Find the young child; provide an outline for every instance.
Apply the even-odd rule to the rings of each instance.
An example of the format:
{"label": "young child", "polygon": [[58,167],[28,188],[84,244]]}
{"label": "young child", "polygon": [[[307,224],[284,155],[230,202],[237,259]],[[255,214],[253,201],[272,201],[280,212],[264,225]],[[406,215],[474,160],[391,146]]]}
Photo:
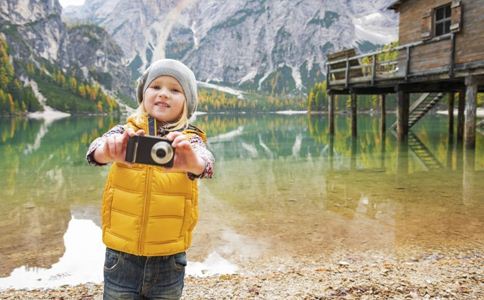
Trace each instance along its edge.
{"label": "young child", "polygon": [[[207,150],[205,133],[188,123],[197,106],[197,89],[195,76],[189,68],[179,61],[164,59],[153,63],[138,80],[137,95],[139,106],[135,114],[129,117],[125,126],[117,125],[92,143],[87,153],[87,161],[93,165],[112,164],[103,193],[102,216],[102,227],[103,241],[107,247],[105,256],[104,275],[104,299],[177,299],[181,297],[184,284],[185,267],[187,263],[185,252],[191,244],[192,232],[198,220],[198,191],[197,178],[212,178],[214,160],[213,155]],[[172,146],[175,150],[174,164],[172,168],[126,163],[125,158],[128,137],[145,134],[154,135],[167,138],[172,141]]]}

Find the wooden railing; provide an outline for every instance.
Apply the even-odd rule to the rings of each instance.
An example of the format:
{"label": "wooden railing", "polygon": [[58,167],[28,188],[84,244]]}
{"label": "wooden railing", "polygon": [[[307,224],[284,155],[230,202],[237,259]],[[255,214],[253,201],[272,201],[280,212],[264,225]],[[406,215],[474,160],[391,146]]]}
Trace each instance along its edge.
{"label": "wooden railing", "polygon": [[[395,79],[406,79],[414,74],[410,71],[412,60],[419,57],[412,57],[413,48],[450,39],[453,43],[453,35],[447,35],[427,41],[421,41],[414,43],[403,45],[366,54],[349,56],[343,58],[331,59],[331,56],[337,56],[337,53],[328,55],[327,70],[328,88],[333,85],[348,87],[350,84],[359,83],[367,83],[374,85],[376,81]],[[454,52],[453,46],[448,58],[441,62],[445,69],[440,68],[434,70],[440,72],[452,72],[453,68]]]}

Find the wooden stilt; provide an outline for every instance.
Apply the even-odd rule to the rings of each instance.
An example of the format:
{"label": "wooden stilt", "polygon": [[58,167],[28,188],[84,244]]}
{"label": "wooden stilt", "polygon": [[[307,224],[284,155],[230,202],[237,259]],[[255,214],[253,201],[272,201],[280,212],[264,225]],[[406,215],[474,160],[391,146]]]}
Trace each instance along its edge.
{"label": "wooden stilt", "polygon": [[331,170],[333,170],[334,164],[334,135],[329,134],[331,135],[328,136],[329,140],[329,157],[330,163],[329,161],[330,169]]}
{"label": "wooden stilt", "polygon": [[397,138],[399,142],[406,141],[408,136],[408,132],[409,110],[409,92],[399,91],[397,93]]}
{"label": "wooden stilt", "polygon": [[335,102],[334,100],[335,96],[334,94],[330,94],[329,97],[328,109],[329,133],[330,135],[334,135],[334,110],[335,110],[334,106]]}
{"label": "wooden stilt", "polygon": [[457,129],[457,141],[458,143],[462,143],[463,139],[464,127],[464,118],[465,98],[465,91],[461,90],[459,93],[458,109],[457,124],[458,122]]}
{"label": "wooden stilt", "polygon": [[464,154],[463,148],[461,147],[455,147],[455,170],[463,170]]}
{"label": "wooden stilt", "polygon": [[476,186],[475,182],[477,182],[475,170],[475,152],[473,149],[465,147],[463,150],[463,162],[462,185],[462,190],[463,204],[467,206],[476,206],[476,198],[480,198],[475,195],[476,188],[474,187]]}
{"label": "wooden stilt", "polygon": [[452,91],[448,96],[448,121],[449,119],[448,125],[448,129],[449,143],[452,144],[454,133],[454,109],[455,95]]}
{"label": "wooden stilt", "polygon": [[397,148],[396,146],[397,154],[397,161],[396,159],[397,164],[396,169],[397,173],[397,177],[405,176],[408,174],[409,168],[409,154],[407,139],[405,139],[401,142],[397,143]]}
{"label": "wooden stilt", "polygon": [[381,161],[381,168],[384,169],[385,167],[385,161],[386,141],[386,94],[382,94],[380,95],[381,115],[380,129],[381,151],[381,157],[380,155]]}
{"label": "wooden stilt", "polygon": [[465,113],[464,136],[464,144],[467,149],[471,149],[475,148],[475,144],[476,136],[475,138],[476,128],[477,96],[478,87],[477,80],[474,76],[470,76],[466,78],[466,86]]}
{"label": "wooden stilt", "polygon": [[385,168],[385,164],[386,142],[386,136],[383,132],[381,135],[381,153],[380,158],[381,168],[383,169]]}
{"label": "wooden stilt", "polygon": [[350,168],[351,170],[355,170],[357,165],[357,137],[355,136],[354,135],[351,139],[351,155]]}
{"label": "wooden stilt", "polygon": [[447,168],[451,170],[452,170],[453,166],[452,159],[453,161],[454,151],[454,112],[455,94],[454,92],[450,92],[448,96],[448,116],[449,120],[448,129],[448,135],[447,156]]}
{"label": "wooden stilt", "polygon": [[453,169],[453,165],[454,149],[455,148],[453,142],[449,140],[447,147],[447,162],[446,164],[448,169],[452,170]]}
{"label": "wooden stilt", "polygon": [[357,95],[354,93],[352,93],[351,96],[351,125],[352,137],[356,137],[357,135]]}
{"label": "wooden stilt", "polygon": [[387,95],[384,94],[380,95],[381,109],[381,120],[380,127],[382,136],[384,136],[386,129],[386,96]]}

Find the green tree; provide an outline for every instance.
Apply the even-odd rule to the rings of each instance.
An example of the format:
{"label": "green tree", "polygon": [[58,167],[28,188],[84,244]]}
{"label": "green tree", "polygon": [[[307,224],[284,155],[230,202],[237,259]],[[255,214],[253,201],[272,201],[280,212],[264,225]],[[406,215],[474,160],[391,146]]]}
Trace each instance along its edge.
{"label": "green tree", "polygon": [[71,91],[76,92],[77,92],[77,81],[74,77],[70,77],[69,80],[69,84]]}

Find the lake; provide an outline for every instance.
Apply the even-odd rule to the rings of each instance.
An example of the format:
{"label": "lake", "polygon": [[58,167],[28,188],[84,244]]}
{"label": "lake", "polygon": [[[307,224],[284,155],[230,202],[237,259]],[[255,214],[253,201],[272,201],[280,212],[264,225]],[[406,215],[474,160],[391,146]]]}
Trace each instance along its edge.
{"label": "lake", "polygon": [[[353,251],[384,251],[398,257],[415,250],[484,249],[484,135],[477,132],[476,151],[464,151],[454,143],[449,143],[446,116],[429,115],[412,129],[408,146],[397,144],[395,135],[389,128],[383,137],[379,131],[379,115],[359,114],[358,119],[358,137],[352,140],[349,115],[337,115],[335,137],[327,136],[327,115],[235,114],[208,114],[198,116],[195,124],[205,130],[209,137],[209,145],[216,158],[215,178],[200,181],[200,218],[188,256],[189,262],[187,273],[198,276],[243,272],[244,265],[277,256],[297,257],[319,253],[329,255],[341,249]],[[0,266],[0,288],[54,287],[59,285],[102,281],[104,247],[101,241],[100,217],[101,195],[108,168],[88,166],[84,155],[91,141],[119,122],[117,117],[71,117],[51,122],[28,119],[0,119]],[[394,115],[388,115],[387,126],[395,120]]]}

